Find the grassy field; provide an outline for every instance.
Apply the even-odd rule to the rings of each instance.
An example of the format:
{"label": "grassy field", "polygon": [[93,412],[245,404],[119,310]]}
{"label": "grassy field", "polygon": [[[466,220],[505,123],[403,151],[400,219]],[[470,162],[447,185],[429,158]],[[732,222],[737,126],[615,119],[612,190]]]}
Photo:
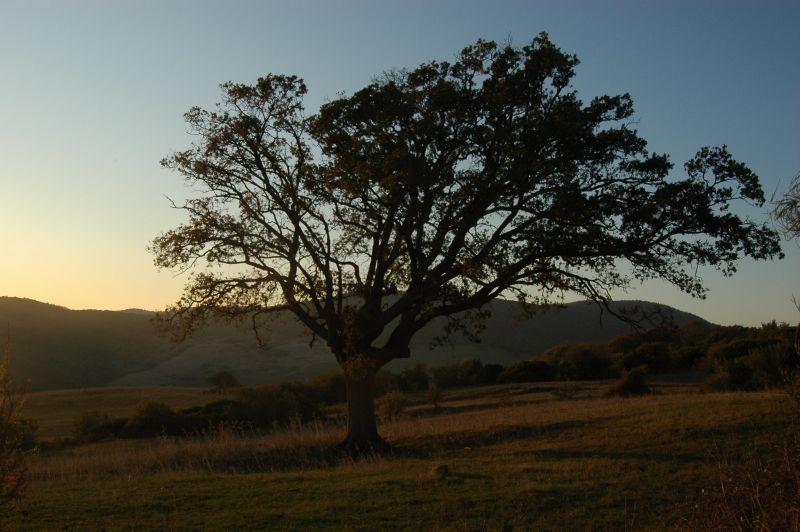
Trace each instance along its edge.
{"label": "grassy field", "polygon": [[92,411],[105,413],[112,417],[126,417],[137,403],[147,399],[164,401],[174,408],[179,409],[206,403],[219,397],[209,395],[207,389],[197,388],[163,387],[145,387],[129,388],[97,388],[77,389],[30,393],[25,396],[24,415],[38,422],[37,434],[40,440],[49,441],[72,436],[75,423],[82,413]]}
{"label": "grassy field", "polygon": [[[654,395],[632,399],[604,398],[607,382],[572,385],[520,385],[467,389],[447,393],[438,412],[418,400],[403,418],[382,424],[381,431],[394,447],[393,455],[355,461],[333,459],[327,449],[344,435],[338,423],[288,427],[266,435],[241,436],[224,430],[190,439],[123,440],[49,450],[31,460],[29,485],[13,530],[261,530],[265,529],[364,530],[400,529],[421,530],[608,530],[671,529],[684,526],[701,490],[719,484],[720,463],[745,459],[785,434],[790,425],[790,404],[783,392],[702,394],[692,385],[662,383]],[[45,412],[39,423],[44,434],[61,435],[67,418],[85,408],[80,400],[66,401],[56,393],[29,398],[29,413]],[[137,391],[111,390],[107,401],[100,390],[93,392],[91,404],[112,406],[121,414],[138,400]],[[160,390],[161,397],[178,406],[209,400],[200,391]]]}

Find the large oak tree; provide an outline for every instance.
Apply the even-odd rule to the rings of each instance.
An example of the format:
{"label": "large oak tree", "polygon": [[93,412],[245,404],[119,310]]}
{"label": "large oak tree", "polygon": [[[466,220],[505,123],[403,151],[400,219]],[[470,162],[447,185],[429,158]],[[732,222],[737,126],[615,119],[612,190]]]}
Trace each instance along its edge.
{"label": "large oak tree", "polygon": [[705,294],[696,267],[708,265],[730,275],[740,257],[771,258],[780,253],[777,234],[764,225],[728,210],[737,199],[760,206],[765,200],[756,175],[722,148],[703,148],[686,164],[684,177],[673,177],[668,156],[650,152],[632,125],[633,107],[630,95],[600,96],[584,103],[570,85],[578,60],[557,48],[543,33],[521,48],[480,41],[464,49],[453,62],[428,62],[410,71],[389,71],[359,91],[324,104],[315,115],[304,112],[305,84],[295,76],[267,75],[253,85],[225,83],[222,102],[213,110],[193,108],[184,117],[198,141],[162,162],[184,176],[197,195],[179,206],[189,215],[186,223],[155,238],[153,249],[157,266],[194,271],[179,302],[162,313],[165,320],[187,334],[212,316],[256,316],[288,310],[330,349],[346,375],[349,419],[346,446],[359,449],[382,446],[374,415],[372,381],[379,368],[393,359],[410,357],[409,344],[416,332],[438,316],[448,319],[448,330],[468,329],[482,317],[481,308],[500,295],[534,303],[548,302],[570,292],[606,304],[612,291],[646,279],[659,278],[696,297]]}

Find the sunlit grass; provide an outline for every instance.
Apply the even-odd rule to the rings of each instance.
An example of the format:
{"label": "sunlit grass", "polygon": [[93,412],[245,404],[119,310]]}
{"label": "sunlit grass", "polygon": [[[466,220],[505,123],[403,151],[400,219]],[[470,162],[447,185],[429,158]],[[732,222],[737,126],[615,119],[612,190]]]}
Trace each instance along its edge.
{"label": "sunlit grass", "polygon": [[[381,424],[381,433],[394,445],[393,455],[356,460],[337,458],[329,449],[344,436],[340,421],[294,426],[259,435],[220,430],[189,439],[119,440],[44,452],[31,464],[31,486],[23,505],[28,517],[17,522],[18,528],[34,530],[73,527],[80,529],[256,530],[268,528],[331,529],[529,530],[534,529],[664,529],[681,525],[690,504],[703,487],[716,483],[719,452],[744,457],[762,441],[781,437],[788,424],[789,405],[782,392],[701,394],[692,388],[633,399],[603,398],[607,384],[584,383],[573,400],[556,399],[548,386],[512,386],[446,392],[441,410],[435,412],[418,397],[405,418]],[[447,475],[434,474],[440,465],[447,465]]]}

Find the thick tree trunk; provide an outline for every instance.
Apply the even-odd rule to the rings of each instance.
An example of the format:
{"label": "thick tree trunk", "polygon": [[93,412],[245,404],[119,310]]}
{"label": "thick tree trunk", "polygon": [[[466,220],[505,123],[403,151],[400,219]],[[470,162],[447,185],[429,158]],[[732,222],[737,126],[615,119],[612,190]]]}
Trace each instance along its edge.
{"label": "thick tree trunk", "polygon": [[383,453],[388,450],[388,444],[378,435],[374,399],[374,375],[370,374],[361,379],[355,379],[346,375],[346,382],[348,409],[348,430],[346,439],[341,445],[342,450],[352,454]]}

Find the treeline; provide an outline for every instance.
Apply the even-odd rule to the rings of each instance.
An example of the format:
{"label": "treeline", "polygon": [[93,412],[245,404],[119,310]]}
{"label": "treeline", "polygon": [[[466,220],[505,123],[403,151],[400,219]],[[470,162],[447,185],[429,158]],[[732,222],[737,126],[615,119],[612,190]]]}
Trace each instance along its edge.
{"label": "treeline", "polygon": [[245,430],[263,430],[295,423],[301,424],[325,416],[323,409],[325,401],[310,389],[307,383],[288,383],[279,385],[269,385],[239,388],[232,391],[229,398],[211,402],[203,406],[175,410],[164,402],[151,400],[138,404],[127,417],[115,418],[95,411],[82,414],[75,424],[73,437],[74,443],[86,443],[112,438],[146,438],[163,435],[172,436],[181,436],[201,433],[206,430],[222,426]]}
{"label": "treeline", "polygon": [[561,344],[544,352],[538,357],[524,361],[504,369],[498,377],[501,382],[602,379],[620,377],[624,372],[639,368],[649,375],[694,372],[706,375],[704,384],[708,389],[725,390],[755,390],[780,386],[786,373],[797,368],[800,359],[793,349],[794,326],[772,322],[753,328],[734,326],[720,326],[694,321],[680,326],[662,326],[645,331],[622,334],[600,344]]}
{"label": "treeline", "polygon": [[[693,372],[706,374],[705,386],[718,390],[755,390],[781,386],[784,376],[798,368],[800,358],[793,350],[794,327],[770,322],[758,328],[716,326],[699,322],[689,322],[680,327],[662,327],[619,335],[606,342],[594,344],[564,343],[547,350],[539,355],[507,367],[497,364],[485,364],[473,358],[434,368],[417,365],[397,373],[382,370],[375,378],[374,389],[376,397],[449,388],[507,383],[620,379],[614,390],[623,395],[645,391],[644,377],[652,375]],[[176,411],[162,402],[148,402],[138,405],[127,418],[112,418],[96,413],[85,413],[76,424],[75,440],[79,442],[95,441],[111,437],[131,438],[190,434],[223,424],[259,430],[325,418],[327,406],[346,402],[345,376],[339,371],[332,371],[304,381],[229,389],[227,398],[203,406]]]}
{"label": "treeline", "polygon": [[800,357],[794,351],[793,343],[795,328],[787,324],[767,323],[760,327],[720,326],[694,321],[680,326],[663,326],[644,331],[621,334],[603,343],[562,343],[534,357],[506,367],[496,364],[484,364],[478,359],[468,359],[426,371],[423,365],[408,369],[398,374],[382,373],[378,379],[378,390],[397,389],[408,392],[426,389],[429,384],[442,388],[503,383],[592,380],[620,378],[634,369],[649,375],[695,372],[706,375],[704,385],[711,390],[757,390],[781,386],[786,373],[795,370],[800,364]]}

